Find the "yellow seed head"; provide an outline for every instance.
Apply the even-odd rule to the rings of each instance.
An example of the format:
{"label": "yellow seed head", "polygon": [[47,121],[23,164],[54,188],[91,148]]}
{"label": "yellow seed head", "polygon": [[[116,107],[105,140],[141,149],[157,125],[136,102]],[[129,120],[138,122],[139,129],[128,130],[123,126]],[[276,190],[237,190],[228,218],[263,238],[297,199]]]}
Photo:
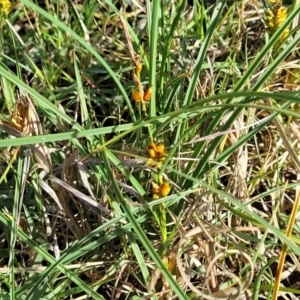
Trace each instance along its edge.
{"label": "yellow seed head", "polygon": [[0,15],[5,16],[7,16],[10,10],[11,6],[11,4],[9,0],[0,0]]}
{"label": "yellow seed head", "polygon": [[276,22],[278,27],[280,27],[282,24],[286,19],[288,15],[287,10],[289,9],[287,8],[280,8],[279,10],[278,8],[277,15],[275,17]]}
{"label": "yellow seed head", "polygon": [[[282,25],[285,21],[288,15],[288,8],[281,7],[281,1],[277,0],[272,1],[274,2],[269,1],[274,5],[275,8],[267,10],[265,13],[265,21],[267,26],[266,31],[270,34],[272,34],[276,32]],[[290,32],[290,28],[286,28],[278,40],[278,43],[274,47],[278,47],[288,36]]]}

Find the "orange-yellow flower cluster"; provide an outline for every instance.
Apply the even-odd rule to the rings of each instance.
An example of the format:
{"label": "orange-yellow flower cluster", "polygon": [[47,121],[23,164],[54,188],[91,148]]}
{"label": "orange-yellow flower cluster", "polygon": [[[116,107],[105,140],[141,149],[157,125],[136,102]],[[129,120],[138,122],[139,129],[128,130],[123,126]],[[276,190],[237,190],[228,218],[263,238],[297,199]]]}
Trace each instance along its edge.
{"label": "orange-yellow flower cluster", "polygon": [[157,145],[152,141],[151,141],[148,146],[147,152],[146,154],[148,158],[146,164],[148,166],[160,169],[164,161],[167,154],[164,149],[164,145],[163,144],[159,144]]}
{"label": "orange-yellow flower cluster", "polygon": [[152,183],[152,188],[153,194],[152,196],[154,200],[165,197],[169,194],[171,190],[171,186],[170,186],[169,182],[165,181],[159,185],[153,182]]}
{"label": "orange-yellow flower cluster", "polygon": [[[134,100],[138,103],[146,104],[146,102],[150,100],[152,95],[152,88],[148,88],[144,93],[141,93],[138,90],[134,89],[132,91],[132,96]],[[143,94],[143,96],[141,95]]]}
{"label": "orange-yellow flower cluster", "polygon": [[[272,8],[267,10],[265,14],[265,20],[267,27],[267,29],[266,29],[269,34],[273,34],[274,33],[279,29],[286,19],[288,15],[288,8],[285,8],[280,5],[282,5],[281,1],[275,1],[269,0],[269,2],[274,5],[273,6]],[[290,28],[288,26],[284,31],[280,37],[278,41],[281,44],[288,36],[290,32]]]}
{"label": "orange-yellow flower cluster", "polygon": [[142,84],[140,81],[140,74],[142,70],[142,64],[140,63],[138,63],[136,67],[135,71],[133,74],[133,79],[135,84],[135,88],[133,88],[132,93],[132,98],[133,98],[135,102],[143,104],[142,105],[142,108],[144,112],[146,109],[146,103],[151,99],[152,93],[152,89],[150,86],[145,92]]}
{"label": "orange-yellow flower cluster", "polygon": [[[154,168],[160,169],[167,155],[166,151],[165,153],[165,148],[163,144],[157,144],[157,145],[152,141],[151,141],[148,146],[147,152],[146,154],[148,158],[146,162],[146,166],[147,165]],[[166,196],[170,193],[171,187],[168,181],[163,181],[162,175],[158,175],[158,183],[152,182],[152,198],[154,199],[158,199]]]}
{"label": "orange-yellow flower cluster", "polygon": [[11,4],[9,0],[0,0],[0,16],[7,16],[10,10],[11,6]]}

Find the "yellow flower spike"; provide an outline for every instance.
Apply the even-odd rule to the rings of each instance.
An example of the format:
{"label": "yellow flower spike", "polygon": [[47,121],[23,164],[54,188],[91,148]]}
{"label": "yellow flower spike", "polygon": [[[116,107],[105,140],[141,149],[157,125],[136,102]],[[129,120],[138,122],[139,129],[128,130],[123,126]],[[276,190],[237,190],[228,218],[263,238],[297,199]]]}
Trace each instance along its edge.
{"label": "yellow flower spike", "polygon": [[161,197],[165,197],[170,193],[171,189],[169,182],[164,182],[160,187],[160,195]]}
{"label": "yellow flower spike", "polygon": [[150,141],[148,145],[148,148],[151,149],[156,149],[156,144],[152,141]]}
{"label": "yellow flower spike", "polygon": [[135,101],[135,102],[139,103],[143,101],[141,94],[136,90],[134,88],[132,91],[132,97]]}
{"label": "yellow flower spike", "polygon": [[280,8],[282,5],[282,1],[280,0],[275,0],[273,3],[276,8]]}
{"label": "yellow flower spike", "polygon": [[152,187],[153,193],[158,194],[160,193],[160,186],[154,182],[152,182]]}
{"label": "yellow flower spike", "polygon": [[164,150],[164,144],[160,144],[156,145],[152,140],[151,142],[149,142],[148,148],[146,154],[148,158],[146,165],[159,169],[161,168],[167,154]]}
{"label": "yellow flower spike", "polygon": [[145,91],[144,95],[144,99],[143,97],[144,101],[149,101],[151,99],[152,95],[152,87],[150,87]]}
{"label": "yellow flower spike", "polygon": [[5,16],[7,16],[10,10],[11,6],[11,4],[9,0],[0,0],[0,15]]}
{"label": "yellow flower spike", "polygon": [[155,158],[156,154],[156,153],[154,149],[148,149],[148,157],[151,158]]}
{"label": "yellow flower spike", "polygon": [[152,182],[152,193],[153,191],[152,198],[154,199],[158,199],[164,197],[165,197],[169,194],[171,190],[171,186],[170,186],[169,182],[164,182],[159,185],[156,183]]}
{"label": "yellow flower spike", "polygon": [[156,164],[155,163],[153,159],[152,158],[148,158],[146,162],[146,165],[150,167],[155,167]]}
{"label": "yellow flower spike", "polygon": [[274,16],[277,28],[279,28],[286,19],[288,14],[287,12],[288,8],[280,8],[280,10],[279,8],[275,17]]}
{"label": "yellow flower spike", "polygon": [[[282,3],[281,0],[269,0],[269,3],[273,6],[265,12],[265,22],[267,27],[266,30],[269,34],[272,34],[276,32],[282,25],[286,19],[288,15],[288,8],[286,7],[282,7]],[[288,37],[290,32],[290,28],[289,27],[284,30],[284,31],[280,37],[279,37],[278,41],[275,45],[275,47],[277,47],[281,45],[284,40]]]}
{"label": "yellow flower spike", "polygon": [[140,63],[139,62],[136,66],[135,71],[137,75],[138,76],[139,76],[142,70],[142,64]]}
{"label": "yellow flower spike", "polygon": [[148,158],[146,162],[146,165],[153,168],[161,169],[162,165],[162,162],[160,162],[152,158]]}
{"label": "yellow flower spike", "polygon": [[153,149],[155,152],[157,148],[155,143],[152,141],[150,141],[148,147],[148,149]]}
{"label": "yellow flower spike", "polygon": [[282,5],[282,0],[268,0],[269,4],[270,4],[276,8],[277,9],[281,7]]}
{"label": "yellow flower spike", "polygon": [[164,145],[162,144],[158,144],[160,145],[157,145],[156,153],[158,158],[165,157],[166,155],[165,151],[164,150]]}

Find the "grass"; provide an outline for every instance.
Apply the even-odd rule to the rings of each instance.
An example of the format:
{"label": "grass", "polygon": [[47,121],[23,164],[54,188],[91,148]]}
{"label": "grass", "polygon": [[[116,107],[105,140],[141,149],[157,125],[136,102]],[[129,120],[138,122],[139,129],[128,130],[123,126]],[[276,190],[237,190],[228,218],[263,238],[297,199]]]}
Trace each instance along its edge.
{"label": "grass", "polygon": [[289,9],[286,14],[280,3],[235,1],[203,4],[198,1],[133,1],[126,4],[121,1],[22,1],[12,3],[9,13],[1,15],[0,48],[0,105],[1,151],[0,170],[0,233],[0,299],[242,299],[248,296],[254,299],[293,299],[299,296],[299,255],[300,231],[297,213],[300,199],[298,186],[299,160],[299,35],[296,20],[300,11],[297,2],[286,4]]}

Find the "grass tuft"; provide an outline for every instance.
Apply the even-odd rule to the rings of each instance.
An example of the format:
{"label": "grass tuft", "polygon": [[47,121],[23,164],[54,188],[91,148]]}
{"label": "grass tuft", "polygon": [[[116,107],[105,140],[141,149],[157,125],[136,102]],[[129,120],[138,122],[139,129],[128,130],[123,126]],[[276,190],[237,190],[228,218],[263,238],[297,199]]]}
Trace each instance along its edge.
{"label": "grass tuft", "polygon": [[298,225],[300,152],[299,95],[298,18],[300,7],[296,0],[292,3],[277,1],[162,1],[27,1],[13,2],[0,0],[0,236],[0,299],[203,299],[293,299],[299,296],[300,229]]}

